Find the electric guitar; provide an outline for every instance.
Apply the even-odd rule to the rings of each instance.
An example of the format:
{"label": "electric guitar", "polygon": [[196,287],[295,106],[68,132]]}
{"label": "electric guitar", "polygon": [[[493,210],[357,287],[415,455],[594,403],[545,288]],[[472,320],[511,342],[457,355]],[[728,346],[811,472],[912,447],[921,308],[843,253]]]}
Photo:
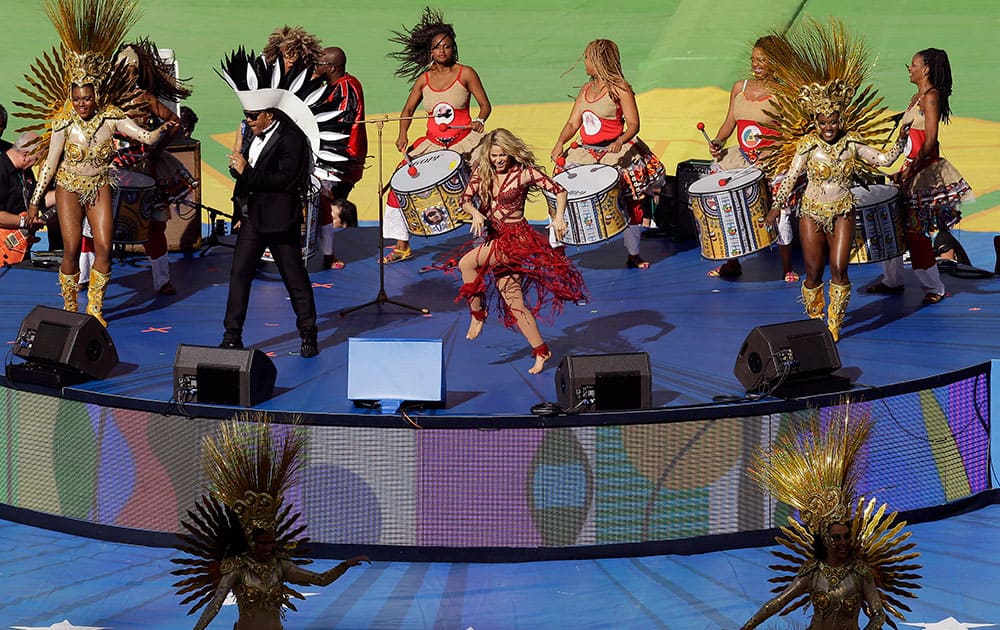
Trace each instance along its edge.
{"label": "electric guitar", "polygon": [[[32,245],[39,240],[34,234],[37,229],[32,227],[8,229],[0,228],[0,267],[19,263],[27,257]],[[56,212],[56,207],[54,206],[39,215],[43,222],[47,222]]]}

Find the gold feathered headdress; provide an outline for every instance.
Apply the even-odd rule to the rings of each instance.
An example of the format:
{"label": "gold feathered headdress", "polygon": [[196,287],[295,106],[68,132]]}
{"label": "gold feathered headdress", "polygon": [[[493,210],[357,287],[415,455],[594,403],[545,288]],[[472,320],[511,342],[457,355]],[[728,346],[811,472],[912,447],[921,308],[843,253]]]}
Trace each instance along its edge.
{"label": "gold feathered headdress", "polygon": [[96,88],[101,85],[112,69],[117,51],[129,30],[138,21],[138,10],[135,0],[46,0],[45,10],[60,36],[62,52],[64,57],[64,75],[66,85],[92,85]]}
{"label": "gold feathered headdress", "polygon": [[[19,117],[40,121],[20,128],[17,132],[40,131],[52,125],[61,126],[73,116],[70,98],[72,86],[92,85],[99,106],[107,108],[116,118],[138,116],[143,106],[136,98],[135,74],[127,65],[116,61],[115,56],[128,31],[138,20],[137,0],[45,0],[45,10],[61,39],[60,49],[53,48],[35,60],[25,78],[30,87],[18,86],[18,90],[34,102],[13,102],[20,108]],[[39,155],[47,151],[51,135],[50,128],[34,146]]]}
{"label": "gold feathered headdress", "polygon": [[[911,610],[900,598],[914,598],[912,591],[921,587],[914,581],[922,577],[914,572],[921,565],[908,563],[920,555],[912,550],[915,544],[907,541],[911,532],[903,532],[906,521],[898,521],[896,512],[888,513],[886,504],[877,505],[876,499],[858,496],[858,486],[863,474],[864,449],[873,427],[871,416],[852,417],[853,406],[849,403],[837,408],[825,420],[815,413],[801,428],[789,427],[778,435],[769,452],[756,451],[747,474],[780,501],[798,510],[800,520],[790,517],[776,539],[788,551],[773,551],[774,555],[788,563],[770,566],[784,574],[769,580],[779,585],[772,590],[779,592],[798,575],[802,566],[813,560],[815,537],[827,538],[830,525],[837,523],[849,526],[854,556],[871,569],[891,627],[898,628],[892,617],[903,620],[903,611]],[[786,614],[808,604],[810,598],[807,594],[788,605],[781,614]]]}
{"label": "gold feathered headdress", "polygon": [[764,166],[771,173],[787,172],[794,156],[796,141],[815,131],[815,118],[840,112],[840,128],[865,144],[879,144],[891,130],[892,124],[873,86],[865,85],[872,66],[866,45],[860,38],[849,33],[844,23],[832,18],[827,26],[814,21],[786,36],[776,35],[766,38],[762,45],[773,72],[769,86],[773,95],[769,102],[770,107],[766,113],[773,118],[776,147],[764,157]]}
{"label": "gold feathered headdress", "polygon": [[[226,564],[252,548],[254,531],[263,530],[275,534],[276,554],[301,566],[312,563],[307,557],[305,525],[299,524],[300,515],[284,497],[299,466],[304,440],[296,426],[272,426],[264,413],[240,417],[221,426],[217,435],[204,440],[203,467],[212,486],[210,494],[202,496],[181,521],[182,530],[176,547],[189,557],[172,558],[173,563],[182,566],[171,573],[182,578],[173,585],[183,598],[182,605],[193,604],[188,614],[192,614],[211,601],[226,569]],[[305,599],[301,593],[285,585],[281,595],[283,605],[293,610],[292,597]]]}
{"label": "gold feathered headdress", "polygon": [[262,415],[246,417],[222,424],[218,435],[206,437],[204,441],[203,468],[212,485],[211,493],[234,512],[240,523],[248,543],[252,543],[254,530],[274,531],[278,511],[284,500],[284,496],[301,464],[300,456],[305,444],[304,439],[294,426],[283,427],[280,431],[271,425],[267,417]]}

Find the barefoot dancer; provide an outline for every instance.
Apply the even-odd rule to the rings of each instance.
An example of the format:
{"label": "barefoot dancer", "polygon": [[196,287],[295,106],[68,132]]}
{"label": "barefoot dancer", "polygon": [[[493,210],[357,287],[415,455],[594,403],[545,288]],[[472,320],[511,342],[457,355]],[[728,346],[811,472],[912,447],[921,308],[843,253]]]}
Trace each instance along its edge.
{"label": "barefoot dancer", "polygon": [[[531,186],[556,194],[557,208],[551,222],[558,236],[565,234],[567,228],[563,217],[568,194],[536,165],[534,156],[523,141],[504,129],[497,129],[486,135],[476,150],[474,162],[477,166],[463,196],[463,207],[472,217],[472,234],[477,237],[484,235],[485,239],[462,257],[459,263],[463,284],[458,297],[468,299],[471,315],[467,339],[478,338],[487,316],[487,293],[495,297],[506,326],[518,328],[532,347],[534,362],[528,373],[538,374],[552,355],[539,332],[535,318],[544,308],[553,314],[561,311],[563,302],[574,302],[586,299],[583,278],[571,261],[559,250],[552,249],[543,235],[531,227],[524,216],[524,204]],[[475,196],[479,201],[479,210],[472,204]]]}

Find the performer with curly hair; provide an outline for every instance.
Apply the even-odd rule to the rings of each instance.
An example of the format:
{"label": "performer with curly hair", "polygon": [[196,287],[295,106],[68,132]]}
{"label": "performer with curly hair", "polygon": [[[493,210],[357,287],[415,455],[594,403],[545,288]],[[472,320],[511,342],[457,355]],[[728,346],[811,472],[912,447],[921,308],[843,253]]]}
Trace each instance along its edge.
{"label": "performer with curly hair", "polygon": [[[768,35],[757,39],[751,51],[750,62],[752,77],[735,83],[731,89],[729,107],[725,120],[709,144],[709,152],[715,161],[712,166],[713,172],[756,166],[761,156],[774,142],[766,137],[774,132],[770,129],[774,122],[765,110],[772,96],[769,84],[773,74],[764,47],[772,36]],[[792,237],[791,210],[787,209],[778,216],[778,249],[782,264],[784,281],[789,282],[798,282],[800,277],[793,269],[791,247]],[[742,274],[739,258],[733,258],[708,272],[709,277],[733,278]],[[725,142],[736,131],[737,146],[725,148]],[[774,191],[778,185],[772,180],[768,186]]]}
{"label": "performer with curly hair", "polygon": [[778,137],[774,149],[761,159],[770,176],[786,175],[774,198],[772,211],[787,208],[797,179],[804,174],[808,180],[800,205],[800,237],[803,249],[806,276],[801,289],[807,316],[819,319],[824,317],[823,275],[829,258],[830,276],[828,328],[837,341],[851,294],[848,265],[855,229],[853,186],[864,182],[866,174],[873,175],[876,168],[891,165],[902,152],[906,128],[902,129],[898,140],[887,153],[866,144],[882,138],[889,130],[889,122],[872,86],[861,88],[870,67],[864,44],[847,33],[843,24],[833,21],[828,29],[814,22],[802,32],[796,33],[789,39],[776,37],[764,47],[775,71],[773,117]]}
{"label": "performer with curly hair", "polygon": [[[472,67],[458,63],[458,47],[453,26],[445,21],[440,11],[425,7],[419,23],[409,30],[395,31],[390,41],[403,47],[389,55],[400,63],[394,75],[414,82],[400,115],[399,131],[395,146],[402,154],[413,157],[447,148],[462,155],[466,161],[479,143],[492,108],[481,79]],[[398,262],[412,257],[406,224],[394,194],[390,192],[385,217],[384,237],[397,239],[392,253],[384,258],[387,263]],[[408,144],[408,132],[412,118],[422,102],[427,116],[425,135]],[[478,116],[471,118],[470,97],[475,99],[479,107]]]}
{"label": "performer with curly hair", "polygon": [[206,437],[203,444],[203,471],[211,485],[211,492],[199,500],[181,523],[183,529],[177,549],[192,557],[173,559],[174,563],[190,568],[174,570],[172,574],[186,577],[174,584],[178,595],[186,596],[181,605],[195,602],[188,615],[204,607],[194,630],[204,630],[216,616],[230,591],[235,595],[239,614],[233,630],[281,630],[286,608],[295,610],[291,598],[305,599],[303,595],[287,584],[327,586],[351,568],[370,561],[363,555],[355,556],[321,573],[310,571],[301,566],[312,562],[303,556],[304,526],[297,525],[298,513],[290,514],[292,507],[284,498],[301,466],[305,440],[294,426],[273,426],[263,414],[232,420],[221,425],[218,435]]}
{"label": "performer with curly hair", "polygon": [[920,555],[911,550],[910,533],[902,531],[907,522],[897,522],[897,513],[886,514],[887,505],[857,494],[862,475],[861,462],[873,424],[870,417],[853,418],[850,402],[825,420],[816,414],[802,427],[789,426],[777,437],[769,453],[756,451],[748,475],[779,501],[799,511],[796,518],[790,517],[776,540],[787,548],[772,553],[783,561],[772,568],[792,573],[770,580],[779,584],[773,591],[779,593],[742,625],[743,630],[752,630],[777,613],[784,615],[809,604],[814,608],[810,630],[859,629],[858,616],[863,611],[869,620],[865,630],[877,630],[887,623],[895,629],[895,619],[904,620],[903,611],[911,610],[900,598],[913,598],[920,565],[909,563]]}
{"label": "performer with curly hair", "polygon": [[[49,131],[39,144],[39,152],[47,153],[27,212],[32,219],[38,214],[38,206],[51,180],[55,177],[58,214],[64,245],[59,281],[66,311],[78,311],[77,284],[83,217],[87,218],[94,235],[95,258],[89,281],[87,312],[106,326],[103,316],[103,301],[111,271],[111,253],[113,232],[112,189],[114,180],[111,168],[114,155],[113,136],[118,133],[146,144],[155,144],[177,127],[176,122],[168,122],[152,133],[140,127],[131,117],[140,115],[142,102],[136,99],[134,74],[125,63],[115,63],[115,55],[127,31],[138,20],[135,0],[47,0],[44,9],[61,37],[62,51],[53,50],[31,67],[36,78],[26,77],[36,90],[21,89],[39,104],[17,104],[29,110],[25,117],[48,120]],[[44,123],[24,128],[30,130],[46,128]],[[66,70],[60,77],[59,66]]]}
{"label": "performer with curly hair", "polygon": [[[922,301],[924,305],[937,304],[947,295],[937,267],[935,252],[929,235],[938,230],[947,230],[961,220],[961,203],[974,200],[972,189],[955,167],[941,156],[938,140],[939,124],[949,122],[950,115],[949,98],[952,92],[952,75],[947,52],[933,47],[916,52],[908,66],[909,80],[918,88],[903,115],[901,125],[909,127],[904,165],[895,178],[901,189],[906,226],[906,242],[911,255],[911,266],[925,293]],[[901,256],[883,262],[883,279],[865,290],[868,294],[897,294],[903,291],[902,260]]]}
{"label": "performer with curly hair", "polygon": [[[487,302],[492,294],[506,326],[518,328],[530,344],[535,364],[528,370],[532,375],[541,372],[552,354],[540,335],[535,318],[545,311],[551,316],[561,311],[564,302],[577,302],[587,299],[582,276],[572,262],[558,249],[553,249],[546,238],[530,226],[524,216],[524,204],[531,188],[543,189],[556,197],[556,208],[551,216],[552,226],[560,239],[567,230],[564,215],[568,196],[566,190],[549,178],[535,162],[535,157],[522,140],[505,129],[497,129],[484,136],[474,156],[475,171],[462,197],[463,206],[472,218],[471,230],[475,237],[485,236],[485,240],[463,255],[458,264],[463,282],[459,297],[468,300],[471,316],[467,339],[474,339],[479,336],[487,316]],[[477,198],[479,202],[478,210],[472,201]]]}
{"label": "performer with curly hair", "polygon": [[264,59],[269,63],[274,63],[278,56],[282,58],[285,72],[289,72],[296,62],[300,62],[304,65],[313,67],[318,64],[323,54],[323,48],[319,39],[306,31],[301,26],[293,27],[285,26],[272,31],[262,52]]}
{"label": "performer with curly hair", "polygon": [[[638,254],[643,220],[643,204],[651,203],[650,195],[665,182],[665,172],[662,163],[638,137],[640,119],[634,93],[622,70],[619,50],[614,41],[599,38],[588,43],[583,54],[584,64],[589,81],[581,87],[570,114],[551,152],[551,157],[559,169],[598,163],[614,166],[619,170],[622,187],[630,215],[630,226],[625,230],[624,240],[629,268],[647,269],[651,265]],[[579,130],[581,143],[573,143],[564,156],[564,146]]]}

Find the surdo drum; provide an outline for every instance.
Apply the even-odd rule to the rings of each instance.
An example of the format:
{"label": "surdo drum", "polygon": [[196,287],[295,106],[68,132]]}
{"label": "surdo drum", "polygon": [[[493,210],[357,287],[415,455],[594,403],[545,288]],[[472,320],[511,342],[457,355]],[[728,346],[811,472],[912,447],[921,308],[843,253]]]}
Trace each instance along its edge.
{"label": "surdo drum", "polygon": [[[562,243],[573,245],[591,244],[611,238],[624,230],[629,225],[629,217],[623,203],[618,170],[612,166],[596,164],[570,168],[554,176],[553,180],[567,190],[568,196],[566,214],[567,232],[562,239]],[[545,191],[545,196],[550,208],[556,210],[556,197]]]}
{"label": "surdo drum", "polygon": [[714,260],[725,260],[750,254],[770,246],[778,239],[777,229],[766,221],[768,210],[768,192],[764,173],[758,169],[751,168],[728,170],[710,174],[697,180],[688,189],[689,206],[699,227],[702,255],[706,258]]}

